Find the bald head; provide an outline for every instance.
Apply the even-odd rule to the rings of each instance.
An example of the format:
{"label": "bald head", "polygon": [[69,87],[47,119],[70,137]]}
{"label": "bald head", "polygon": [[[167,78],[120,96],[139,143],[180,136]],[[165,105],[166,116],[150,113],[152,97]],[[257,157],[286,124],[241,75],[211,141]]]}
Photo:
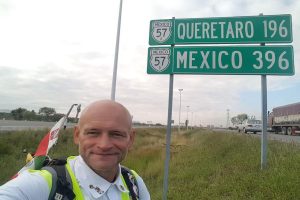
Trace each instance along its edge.
{"label": "bald head", "polygon": [[98,174],[107,180],[112,182],[118,173],[120,163],[126,156],[128,150],[133,144],[135,136],[135,132],[132,128],[132,120],[129,112],[122,104],[109,100],[102,100],[100,101],[96,101],[87,106],[82,113],[78,125],[74,127],[74,141],[79,147],[79,153],[88,166]]}
{"label": "bald head", "polygon": [[110,118],[115,118],[122,121],[127,124],[129,129],[131,129],[132,125],[132,118],[128,110],[121,104],[117,102],[110,100],[98,100],[88,105],[82,112],[78,123],[79,127],[81,127],[88,121],[93,121],[99,118],[99,117],[103,119]]}

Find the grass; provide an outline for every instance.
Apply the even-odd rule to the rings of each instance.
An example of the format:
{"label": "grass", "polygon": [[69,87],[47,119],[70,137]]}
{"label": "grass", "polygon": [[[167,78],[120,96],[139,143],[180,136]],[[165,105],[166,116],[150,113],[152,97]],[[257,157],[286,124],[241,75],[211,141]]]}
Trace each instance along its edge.
{"label": "grass", "polygon": [[[222,133],[205,130],[193,130],[179,134],[175,131],[172,132],[171,156],[170,162],[168,199],[181,200],[207,199],[212,200],[258,199],[293,200],[299,199],[300,195],[299,184],[300,186],[300,145],[293,143],[284,143],[273,141],[268,141],[267,167],[264,171],[260,169],[260,140],[249,135]],[[162,199],[162,190],[164,171],[164,163],[166,147],[165,135],[166,129],[137,129],[137,135],[135,143],[123,164],[136,170],[143,178],[151,194],[151,199],[156,200]],[[0,175],[0,184],[6,182],[9,178],[13,174],[24,165],[25,154],[21,152],[25,148],[33,152],[42,137],[47,131],[35,132],[20,132],[0,134],[0,167],[2,171]],[[58,143],[50,153],[52,158],[77,154],[77,148],[73,143],[71,130],[67,130],[62,132]]]}

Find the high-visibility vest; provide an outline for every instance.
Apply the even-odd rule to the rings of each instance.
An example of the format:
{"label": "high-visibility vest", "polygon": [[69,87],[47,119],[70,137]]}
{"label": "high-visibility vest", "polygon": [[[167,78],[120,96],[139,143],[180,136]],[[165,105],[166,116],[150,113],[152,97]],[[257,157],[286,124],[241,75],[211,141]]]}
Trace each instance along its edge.
{"label": "high-visibility vest", "polygon": [[[77,157],[75,156],[70,156],[72,157],[68,157],[67,162],[65,165],[68,173],[67,178],[68,179],[67,181],[72,184],[72,190],[75,195],[75,196],[74,200],[84,200],[84,197],[83,192],[80,188],[80,187],[72,170],[70,166],[69,161]],[[53,184],[56,184],[57,178],[58,177],[54,178],[54,177],[50,171],[45,169],[41,169],[43,170],[30,170],[30,172],[36,172],[38,171],[41,176],[45,179],[48,185],[50,191],[49,195],[49,199],[61,200],[63,199],[63,195],[55,192],[53,188]],[[130,193],[128,192],[122,191],[121,194],[121,200],[131,200]],[[121,174],[121,179],[123,183],[123,184],[128,191],[130,191],[128,187],[124,178],[123,174]],[[130,170],[134,177],[137,177],[137,173],[135,171],[131,170]]]}

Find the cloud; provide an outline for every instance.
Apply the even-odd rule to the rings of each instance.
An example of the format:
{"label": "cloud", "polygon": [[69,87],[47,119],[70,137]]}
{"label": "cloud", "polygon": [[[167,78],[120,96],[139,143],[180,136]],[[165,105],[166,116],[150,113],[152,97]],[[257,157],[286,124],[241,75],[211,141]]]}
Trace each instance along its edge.
{"label": "cloud", "polygon": [[[119,1],[109,1],[105,2],[96,0],[86,1],[61,1],[57,0],[42,2],[37,0],[23,1],[12,0],[0,2],[0,69],[1,109],[23,107],[30,109],[37,109],[43,106],[55,107],[58,112],[66,112],[72,103],[82,103],[83,107],[93,100],[110,98],[118,17]],[[299,14],[300,2],[296,1],[248,0],[243,1],[235,0],[213,1],[193,0],[169,0],[163,1],[157,0],[149,1],[128,0],[123,2],[123,7],[116,93],[116,100],[121,102],[127,106],[134,116],[134,120],[143,122],[152,121],[166,124],[168,108],[169,75],[148,75],[146,71],[149,31],[149,23],[151,19],[180,18],[195,18],[245,16],[254,16],[262,12],[267,15],[276,14],[292,14],[293,20],[295,67],[295,76],[288,77],[274,76],[267,76],[268,90],[270,97],[268,101],[270,106],[283,104],[300,98],[298,94],[290,91],[300,85],[299,47],[300,42],[297,36],[300,32]],[[260,76],[208,75],[175,75],[173,93],[173,118],[177,124],[179,113],[179,88],[183,88],[182,97],[182,121],[186,118],[188,105],[190,118],[193,112],[196,124],[226,124],[227,109],[230,109],[230,116],[243,112],[260,117],[260,100],[261,80]]]}

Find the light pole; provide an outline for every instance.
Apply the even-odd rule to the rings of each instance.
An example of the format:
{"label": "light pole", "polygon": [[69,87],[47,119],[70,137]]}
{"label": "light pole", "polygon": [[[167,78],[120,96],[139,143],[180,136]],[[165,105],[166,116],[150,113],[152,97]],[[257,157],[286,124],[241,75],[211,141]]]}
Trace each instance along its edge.
{"label": "light pole", "polygon": [[231,110],[227,109],[226,112],[227,110],[227,119],[226,128],[229,128],[230,124],[229,118],[230,119],[229,115],[229,111]]}
{"label": "light pole", "polygon": [[191,124],[191,129],[193,129],[193,115],[194,113],[192,111]]}
{"label": "light pole", "polygon": [[189,124],[188,118],[189,106],[187,106],[187,115],[186,126],[186,130],[188,130],[188,122]]}
{"label": "light pole", "polygon": [[118,22],[117,35],[116,39],[115,54],[114,60],[113,77],[112,81],[111,96],[111,100],[115,101],[116,84],[117,74],[118,61],[119,47],[120,33],[121,25],[122,7],[122,0],[120,0],[119,13]]}
{"label": "light pole", "polygon": [[181,124],[179,123],[181,123],[180,118],[181,120],[181,91],[182,93],[183,89],[178,89],[180,94],[180,99],[179,112],[179,119],[178,132],[180,132],[180,128]]}

